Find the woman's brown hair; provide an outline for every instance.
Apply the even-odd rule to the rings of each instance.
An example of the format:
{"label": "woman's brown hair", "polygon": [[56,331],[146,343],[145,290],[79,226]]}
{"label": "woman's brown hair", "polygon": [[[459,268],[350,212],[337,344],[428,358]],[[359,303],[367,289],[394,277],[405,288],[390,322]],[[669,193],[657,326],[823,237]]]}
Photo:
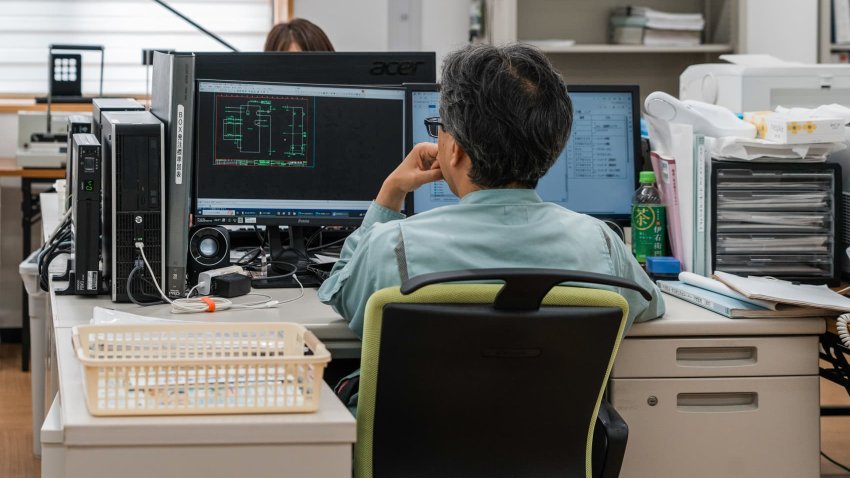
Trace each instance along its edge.
{"label": "woman's brown hair", "polygon": [[264,51],[289,51],[290,47],[295,44],[299,47],[301,51],[327,51],[331,52],[335,51],[333,46],[326,34],[321,28],[308,20],[300,18],[295,18],[288,22],[283,22],[275,25],[269,33],[265,42]]}

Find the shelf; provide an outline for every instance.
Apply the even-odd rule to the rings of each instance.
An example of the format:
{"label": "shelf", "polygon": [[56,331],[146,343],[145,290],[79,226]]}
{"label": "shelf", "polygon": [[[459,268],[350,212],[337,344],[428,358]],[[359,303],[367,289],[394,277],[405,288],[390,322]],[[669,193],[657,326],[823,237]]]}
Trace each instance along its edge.
{"label": "shelf", "polygon": [[850,44],[831,44],[830,47],[830,51],[850,51]]}
{"label": "shelf", "polygon": [[540,49],[546,53],[561,53],[565,54],[574,53],[729,53],[733,51],[732,45],[726,44],[706,44],[690,47],[662,46],[628,45],[594,44],[578,44],[573,46],[556,48],[546,47]]}

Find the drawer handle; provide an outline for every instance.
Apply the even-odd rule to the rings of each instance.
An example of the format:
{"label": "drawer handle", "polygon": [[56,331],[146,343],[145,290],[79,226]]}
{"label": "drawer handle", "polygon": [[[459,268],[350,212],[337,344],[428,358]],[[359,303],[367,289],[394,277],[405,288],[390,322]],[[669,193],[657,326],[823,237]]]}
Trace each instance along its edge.
{"label": "drawer handle", "polygon": [[729,393],[681,393],[677,395],[677,407],[680,411],[689,412],[735,412],[756,410],[758,407],[758,394],[754,392],[731,392]]}
{"label": "drawer handle", "polygon": [[757,348],[752,346],[747,346],[743,347],[688,347],[678,348],[676,352],[676,358],[678,365],[685,366],[706,366],[723,367],[747,365],[755,365],[757,362]]}

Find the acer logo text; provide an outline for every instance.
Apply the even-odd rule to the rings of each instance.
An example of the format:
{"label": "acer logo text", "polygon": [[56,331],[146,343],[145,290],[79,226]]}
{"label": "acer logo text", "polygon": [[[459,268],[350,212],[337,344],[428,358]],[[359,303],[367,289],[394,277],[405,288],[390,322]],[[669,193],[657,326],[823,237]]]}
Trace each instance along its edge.
{"label": "acer logo text", "polygon": [[405,76],[415,74],[419,66],[425,62],[421,61],[408,61],[396,62],[397,61],[386,62],[378,61],[373,63],[372,69],[370,70],[370,74],[374,76],[391,75],[389,76],[401,75]]}

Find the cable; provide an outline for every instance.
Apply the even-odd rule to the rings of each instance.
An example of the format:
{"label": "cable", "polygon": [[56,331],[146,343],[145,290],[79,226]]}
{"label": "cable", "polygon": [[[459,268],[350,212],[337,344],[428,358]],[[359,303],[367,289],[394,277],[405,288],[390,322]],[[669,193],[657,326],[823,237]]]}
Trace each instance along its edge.
{"label": "cable", "polygon": [[298,297],[281,301],[277,300],[271,300],[271,297],[262,302],[247,304],[237,304],[225,298],[215,297],[186,298],[171,300],[162,290],[156,279],[156,275],[153,270],[146,257],[143,243],[139,242],[134,244],[139,250],[143,261],[151,276],[155,287],[163,299],[172,305],[171,314],[186,313],[211,312],[230,309],[241,310],[252,310],[266,308],[273,308],[280,304],[294,301],[303,297],[304,293],[304,287],[298,279],[296,275],[292,276],[300,287],[300,293]]}
{"label": "cable", "polygon": [[132,282],[135,275],[138,271],[143,271],[144,269],[141,265],[137,265],[137,266],[133,268],[127,278],[126,283],[126,292],[132,303],[142,306],[147,306],[161,304],[164,302],[162,300],[158,299],[152,301],[144,302],[137,300],[134,296],[132,292]]}
{"label": "cable", "polygon": [[840,468],[845,471],[850,472],[850,467],[847,466],[840,463],[829,456],[822,451],[820,451],[820,455],[836,466]]}
{"label": "cable", "polygon": [[625,234],[623,229],[620,225],[613,221],[609,220],[603,220],[610,228],[614,230],[621,240],[625,243]]}
{"label": "cable", "polygon": [[848,332],[848,320],[850,320],[850,314],[843,314],[839,316],[836,322],[836,327],[840,338],[842,342],[845,347],[850,348],[850,332]]}
{"label": "cable", "polygon": [[70,223],[70,219],[72,211],[73,210],[69,208],[63,215],[60,219],[60,221],[54,229],[54,231],[50,234],[44,244],[49,244],[57,234],[58,231]]}
{"label": "cable", "polygon": [[308,248],[307,251],[310,252],[322,250],[329,248],[337,244],[342,243],[348,238],[346,237],[347,238],[342,238],[334,241],[330,243],[311,248]]}

